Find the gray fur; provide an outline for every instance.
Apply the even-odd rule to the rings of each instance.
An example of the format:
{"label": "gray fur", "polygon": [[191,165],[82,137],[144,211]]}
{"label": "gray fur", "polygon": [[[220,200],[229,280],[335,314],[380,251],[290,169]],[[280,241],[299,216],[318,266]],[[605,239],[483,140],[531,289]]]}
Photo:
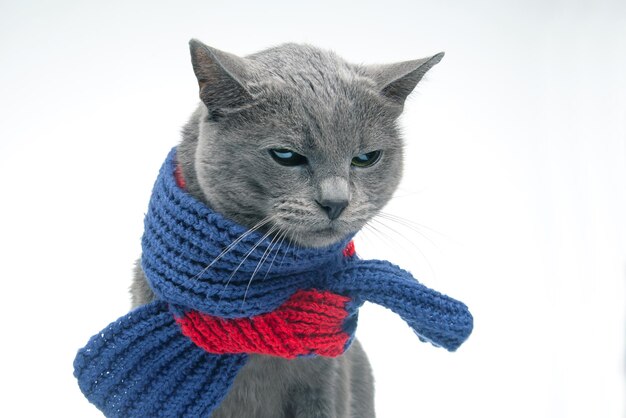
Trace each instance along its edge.
{"label": "gray fur", "polygon": [[[279,243],[312,247],[325,246],[358,231],[388,202],[400,179],[402,170],[402,144],[396,124],[406,98],[427,71],[443,57],[442,53],[429,58],[388,65],[366,66],[349,64],[334,54],[306,45],[287,44],[241,58],[192,40],[190,46],[194,71],[198,80],[202,102],[183,129],[183,137],[177,156],[190,193],[234,221],[251,228],[268,219],[261,229]],[[212,417],[313,418],[375,417],[372,372],[362,347],[356,341],[342,357],[334,359],[320,357],[290,360],[267,356],[253,356],[237,377],[231,391]],[[154,296],[138,263],[132,290],[133,306],[149,303]],[[269,149],[289,149],[307,157],[307,164],[287,167],[279,164],[270,157]],[[358,155],[382,149],[382,156],[376,164],[365,168],[351,166],[351,160]],[[329,216],[329,204],[342,206]]]}

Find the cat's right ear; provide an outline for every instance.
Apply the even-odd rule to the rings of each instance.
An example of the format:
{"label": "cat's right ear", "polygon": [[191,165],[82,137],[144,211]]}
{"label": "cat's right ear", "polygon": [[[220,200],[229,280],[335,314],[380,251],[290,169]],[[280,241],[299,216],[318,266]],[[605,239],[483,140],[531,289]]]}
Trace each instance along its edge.
{"label": "cat's right ear", "polygon": [[193,39],[189,42],[192,63],[194,72],[198,81],[200,98],[207,107],[212,118],[216,119],[224,115],[228,111],[244,106],[252,100],[251,96],[245,87],[243,81],[246,75],[246,67],[244,59],[208,46],[197,40]]}
{"label": "cat's right ear", "polygon": [[368,73],[374,80],[382,96],[383,96],[399,107],[400,111],[401,110],[407,97],[413,90],[429,69],[440,62],[445,53],[441,52],[430,57],[410,61],[406,61],[392,64],[369,66],[367,69]]}

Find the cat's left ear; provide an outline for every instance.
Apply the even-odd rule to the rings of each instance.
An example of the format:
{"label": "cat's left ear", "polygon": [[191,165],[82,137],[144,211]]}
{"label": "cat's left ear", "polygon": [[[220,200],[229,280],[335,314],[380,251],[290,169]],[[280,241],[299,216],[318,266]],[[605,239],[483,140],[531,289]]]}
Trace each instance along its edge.
{"label": "cat's left ear", "polygon": [[413,90],[428,70],[441,61],[445,53],[441,52],[430,57],[410,61],[406,61],[392,64],[368,66],[367,71],[374,80],[381,94],[402,108],[407,97]]}

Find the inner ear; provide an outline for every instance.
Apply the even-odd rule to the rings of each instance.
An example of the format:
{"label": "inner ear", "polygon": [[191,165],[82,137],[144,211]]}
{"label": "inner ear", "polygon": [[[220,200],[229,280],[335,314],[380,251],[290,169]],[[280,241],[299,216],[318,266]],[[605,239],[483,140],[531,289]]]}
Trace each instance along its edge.
{"label": "inner ear", "polygon": [[409,61],[391,64],[371,66],[367,68],[368,74],[374,79],[381,94],[402,107],[406,99],[426,73],[443,58],[445,53],[441,52],[430,57]]}
{"label": "inner ear", "polygon": [[196,40],[189,41],[192,64],[194,72],[198,81],[200,98],[207,107],[211,115],[223,114],[227,110],[232,110],[244,106],[252,100],[251,96],[244,85],[247,69],[245,59],[233,55],[208,46]]}

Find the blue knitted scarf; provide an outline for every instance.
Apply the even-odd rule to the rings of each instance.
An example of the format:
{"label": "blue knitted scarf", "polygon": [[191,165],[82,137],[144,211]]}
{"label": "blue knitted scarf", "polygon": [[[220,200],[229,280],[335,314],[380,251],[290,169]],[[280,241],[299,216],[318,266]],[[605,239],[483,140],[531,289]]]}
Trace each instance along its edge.
{"label": "blue knitted scarf", "polygon": [[[423,341],[454,351],[466,340],[472,329],[472,316],[464,304],[421,285],[406,271],[386,261],[359,259],[344,252],[350,238],[324,249],[311,249],[280,245],[225,218],[191,196],[177,185],[174,174],[176,167],[175,149],[171,151],[160,171],[151,196],[142,243],[142,267],[158,300],[131,311],[91,338],[85,347],[79,351],[74,362],[75,376],[84,395],[108,417],[191,417],[208,416],[225,397],[235,377],[252,352],[271,353],[289,358],[304,355],[337,355],[349,346],[355,332],[358,309],[366,300],[389,308],[403,319]],[[317,312],[319,319],[327,312],[343,311],[346,315],[340,315],[342,339],[309,335],[301,330],[287,336],[284,324],[266,340],[251,341],[241,324],[264,326],[271,331],[277,318],[297,318],[297,309],[287,312],[285,306],[293,307],[295,303],[310,303],[324,312]],[[216,324],[223,330],[232,323],[246,348],[233,349],[237,337],[226,332],[217,336],[206,331],[208,323]],[[293,296],[308,290],[313,292],[295,302]],[[334,295],[349,302],[337,307],[332,305],[336,299]],[[340,340],[339,351],[323,351]],[[277,343],[284,340],[286,348],[276,347]],[[294,345],[298,337],[307,344]],[[225,349],[218,343],[229,339]]]}

